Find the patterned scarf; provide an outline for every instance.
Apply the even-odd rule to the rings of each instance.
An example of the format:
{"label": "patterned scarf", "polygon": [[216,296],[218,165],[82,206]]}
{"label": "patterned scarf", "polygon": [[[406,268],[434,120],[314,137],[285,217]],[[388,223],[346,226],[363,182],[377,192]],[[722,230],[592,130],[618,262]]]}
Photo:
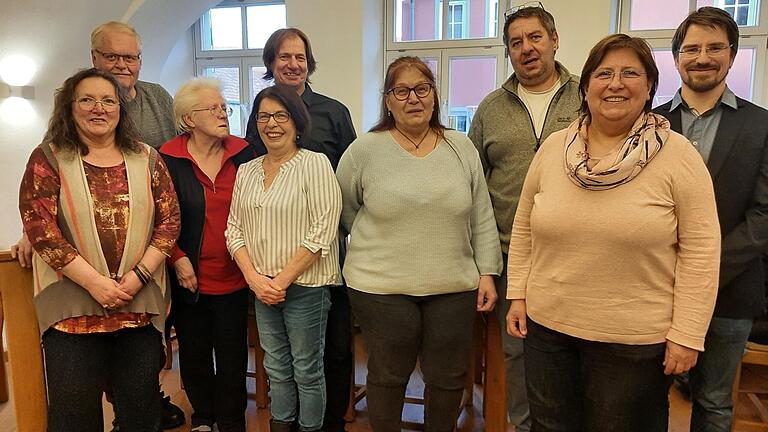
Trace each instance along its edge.
{"label": "patterned scarf", "polygon": [[590,156],[587,150],[587,117],[583,116],[572,123],[567,129],[565,151],[564,155],[566,174],[577,186],[591,190],[605,190],[613,188],[632,180],[651,160],[659,151],[669,135],[670,124],[663,116],[652,113],[644,113],[634,124],[624,142],[615,154],[608,155],[612,160],[602,160],[590,169],[586,166]]}

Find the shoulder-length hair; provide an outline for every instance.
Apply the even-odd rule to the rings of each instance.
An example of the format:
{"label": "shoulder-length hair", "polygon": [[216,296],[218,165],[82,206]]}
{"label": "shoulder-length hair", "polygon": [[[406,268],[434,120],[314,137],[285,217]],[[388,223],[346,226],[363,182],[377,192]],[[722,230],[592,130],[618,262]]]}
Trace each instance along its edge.
{"label": "shoulder-length hair", "polygon": [[115,132],[115,139],[117,147],[122,151],[140,152],[140,144],[141,138],[134,125],[127,111],[125,94],[112,74],[95,68],[81,70],[65,80],[61,88],[56,91],[54,99],[54,107],[44,139],[59,149],[75,152],[81,155],[87,155],[89,151],[88,146],[81,141],[73,116],[73,102],[75,98],[75,90],[79,83],[88,78],[96,77],[106,80],[112,85],[119,100],[119,118]]}
{"label": "shoulder-length hair", "polygon": [[308,37],[304,32],[297,28],[290,27],[277,30],[271,34],[264,46],[262,58],[263,62],[266,67],[266,71],[263,76],[264,79],[274,79],[274,74],[273,67],[281,45],[284,40],[290,37],[297,37],[304,42],[307,65],[307,77],[306,82],[310,82],[309,77],[315,72],[317,62],[313,54],[310,41]]}
{"label": "shoulder-length hair", "polygon": [[[252,114],[255,118],[257,115],[261,101],[265,99],[270,99],[280,103],[285,108],[294,124],[296,129],[296,144],[300,149],[306,143],[311,132],[311,117],[303,101],[294,88],[280,84],[276,84],[260,91],[255,98],[253,103]],[[260,135],[257,132],[256,139],[258,144],[264,145]]]}
{"label": "shoulder-length hair", "polygon": [[597,68],[609,52],[620,49],[630,49],[635,53],[643,66],[647,77],[651,84],[649,93],[650,97],[644,107],[644,112],[650,112],[652,108],[652,102],[658,86],[659,72],[654,59],[651,48],[644,39],[637,37],[633,37],[620,33],[607,36],[601,40],[592,48],[584,65],[582,71],[579,84],[579,89],[582,99],[582,103],[580,109],[583,115],[590,115],[589,109],[586,99],[586,94],[590,79]]}
{"label": "shoulder-length hair", "polygon": [[434,107],[429,123],[430,128],[436,132],[440,138],[445,139],[445,131],[447,128],[441,123],[440,116],[440,102],[435,78],[433,73],[423,60],[414,56],[402,56],[393,61],[387,68],[381,100],[381,108],[380,117],[376,124],[368,131],[373,132],[377,132],[390,130],[395,128],[395,122],[394,117],[390,115],[387,107],[386,100],[387,95],[392,89],[400,73],[407,68],[414,68],[424,75],[427,81],[432,87],[432,96],[434,99]]}

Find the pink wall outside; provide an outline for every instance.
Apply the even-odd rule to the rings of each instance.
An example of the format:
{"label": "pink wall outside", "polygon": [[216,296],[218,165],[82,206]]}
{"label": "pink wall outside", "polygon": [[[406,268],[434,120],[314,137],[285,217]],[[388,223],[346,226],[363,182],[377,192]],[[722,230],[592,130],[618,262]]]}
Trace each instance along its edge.
{"label": "pink wall outside", "polygon": [[666,28],[675,29],[688,14],[688,0],[645,0],[631,2],[630,19],[630,27],[632,30],[655,29]]}
{"label": "pink wall outside", "polygon": [[467,0],[469,11],[469,25],[468,36],[471,38],[481,38],[486,36],[485,31],[486,23],[487,19],[486,14],[486,0]]}
{"label": "pink wall outside", "polygon": [[457,58],[450,59],[450,87],[449,92],[450,96],[449,101],[451,107],[470,106],[475,106],[479,104],[483,97],[496,88],[496,59],[493,57],[487,58],[483,57]]}
{"label": "pink wall outside", "polygon": [[413,40],[434,40],[437,31],[435,27],[436,26],[435,17],[435,0],[414,0],[415,30],[415,34]]}
{"label": "pink wall outside", "polygon": [[[402,13],[402,41],[417,40],[431,40],[440,39],[440,36],[436,37],[435,9],[437,0],[413,0],[413,4],[415,24],[415,35],[411,35],[411,0],[401,0],[400,2]],[[467,0],[467,6],[469,10],[469,23],[468,36],[472,38],[479,38],[486,37],[485,30],[487,17],[486,14],[486,0]],[[446,3],[450,0],[445,0]]]}

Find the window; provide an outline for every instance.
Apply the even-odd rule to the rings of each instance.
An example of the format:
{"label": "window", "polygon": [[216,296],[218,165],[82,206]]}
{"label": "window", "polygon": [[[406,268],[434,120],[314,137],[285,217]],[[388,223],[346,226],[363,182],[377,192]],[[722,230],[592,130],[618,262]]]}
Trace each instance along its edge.
{"label": "window", "polygon": [[448,127],[467,133],[478,104],[489,93],[498,87],[506,77],[505,49],[501,36],[500,26],[504,22],[501,8],[510,2],[495,0],[387,0],[387,65],[400,56],[409,55],[420,57],[435,74],[441,105],[442,120]]}
{"label": "window", "polygon": [[197,75],[218,78],[222,84],[222,94],[228,105],[232,106],[234,112],[230,118],[230,131],[233,135],[244,136],[252,102],[258,92],[272,83],[261,78],[266,71],[262,61],[263,48],[269,36],[276,30],[286,26],[285,4],[281,1],[269,0],[246,0],[242,1],[228,0],[206,11],[195,26],[195,59]]}
{"label": "window", "polygon": [[[705,6],[713,6],[723,9],[733,16],[740,28],[739,48],[734,62],[726,81],[730,89],[738,96],[756,103],[765,104],[768,100],[764,95],[765,87],[765,75],[759,72],[765,69],[768,41],[768,11],[760,10],[760,0],[632,0],[622,3],[620,13],[620,31],[645,38],[653,48],[655,59],[660,72],[659,85],[653,102],[654,106],[665,103],[673,97],[680,85],[680,80],[671,51],[671,39],[675,30],[690,12]],[[664,10],[664,14],[659,14],[657,10]]]}

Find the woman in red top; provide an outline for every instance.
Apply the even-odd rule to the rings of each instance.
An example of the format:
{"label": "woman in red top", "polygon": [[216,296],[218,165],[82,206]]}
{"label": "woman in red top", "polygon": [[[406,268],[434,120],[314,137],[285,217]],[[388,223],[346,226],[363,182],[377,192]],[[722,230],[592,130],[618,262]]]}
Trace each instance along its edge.
{"label": "woman in red top", "polygon": [[224,237],[233,187],[238,166],[254,157],[253,151],[243,139],[230,135],[228,118],[232,111],[222,98],[219,81],[209,78],[189,80],[179,88],[174,99],[174,110],[177,126],[183,133],[164,144],[160,149],[176,188],[181,210],[181,233],[168,261],[172,266],[171,277],[174,321],[179,343],[180,373],[193,410],[191,431],[211,431],[215,422],[220,432],[245,431],[247,348],[247,317],[248,289],[243,275],[228,253]]}
{"label": "woman in red top", "polygon": [[24,229],[34,249],[33,265],[36,309],[45,356],[48,403],[48,431],[103,432],[102,395],[109,382],[117,406],[116,419],[125,430],[150,431],[160,428],[160,404],[157,374],[162,351],[161,340],[166,307],[164,261],[177,237],[179,226],[179,208],[166,167],[154,149],[140,142],[125,108],[123,95],[116,80],[111,74],[88,68],[68,78],[55,96],[54,109],[43,143],[32,152],[21,183],[19,204]]}

